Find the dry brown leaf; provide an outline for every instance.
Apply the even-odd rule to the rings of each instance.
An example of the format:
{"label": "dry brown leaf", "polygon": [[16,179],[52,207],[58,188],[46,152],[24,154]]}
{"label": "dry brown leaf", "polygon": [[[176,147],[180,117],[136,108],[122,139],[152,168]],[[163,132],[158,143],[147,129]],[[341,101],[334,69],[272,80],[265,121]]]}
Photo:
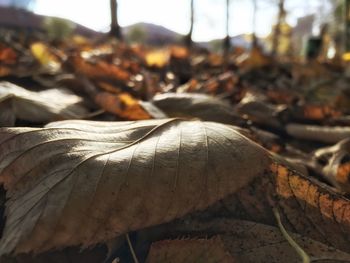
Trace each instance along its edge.
{"label": "dry brown leaf", "polygon": [[121,82],[126,83],[130,78],[130,73],[122,68],[116,65],[108,63],[102,60],[100,60],[94,63],[89,62],[78,56],[74,56],[70,58],[70,59],[75,71],[80,74],[87,76],[88,78],[97,79],[107,79]]}
{"label": "dry brown leaf", "polygon": [[[14,125],[16,121],[16,115],[14,110],[13,107],[12,101],[6,97],[1,100],[1,94],[0,96],[0,127],[14,126]],[[1,86],[0,88],[1,90]]]}
{"label": "dry brown leaf", "polygon": [[149,254],[147,258],[146,263],[220,263],[231,263],[235,262],[231,255],[227,251],[223,243],[219,237],[214,237],[210,239],[192,239],[170,240],[159,241],[152,244]]}
{"label": "dry brown leaf", "polygon": [[273,133],[263,130],[257,128],[251,127],[249,132],[248,137],[270,151],[276,153],[282,152],[284,150],[285,146],[283,142],[280,137]]}
{"label": "dry brown leaf", "polygon": [[124,92],[119,94],[113,94],[105,92],[99,92],[95,97],[95,101],[100,107],[108,112],[112,113],[129,120],[141,120],[150,119],[153,117],[141,106],[140,102],[129,94]]}
{"label": "dry brown leaf", "polygon": [[1,42],[0,45],[0,77],[6,76],[11,74],[13,70],[13,68],[17,62],[18,58],[18,56],[17,54],[12,48],[1,45]]}
{"label": "dry brown leaf", "polygon": [[0,43],[0,63],[7,64],[7,65],[11,64],[15,64],[17,61],[17,54],[12,48],[3,46]]}
{"label": "dry brown leaf", "polygon": [[[284,226],[291,233],[298,233],[309,238],[345,252],[350,253],[349,241],[350,225],[350,200],[336,192],[326,185],[312,178],[304,176],[293,170],[287,167],[286,164],[273,163],[271,166],[271,172],[268,172],[262,176],[257,177],[251,183],[207,210],[181,219],[179,225],[188,230],[192,229],[195,234],[202,231],[196,231],[195,226],[187,220],[199,217],[199,221],[203,222],[208,218],[239,218],[271,225],[276,225],[276,220],[271,208],[278,209]],[[216,231],[208,231],[204,233],[212,233],[221,234]],[[212,224],[213,230],[216,224]],[[171,226],[166,229],[172,229]]]}
{"label": "dry brown leaf", "polygon": [[154,119],[164,119],[169,117],[161,110],[157,107],[151,102],[147,101],[139,101],[140,104],[145,111]]}
{"label": "dry brown leaf", "polygon": [[252,121],[259,124],[276,128],[281,128],[281,122],[278,117],[280,113],[284,111],[286,107],[283,105],[274,105],[268,102],[266,97],[264,95],[253,93],[247,93],[245,96],[236,107],[238,112]]}
{"label": "dry brown leaf", "polygon": [[305,105],[303,108],[305,118],[311,120],[322,120],[331,118],[335,118],[341,116],[341,112],[340,112],[336,110],[332,107],[327,105]]}
{"label": "dry brown leaf", "polygon": [[203,94],[193,93],[167,93],[163,94],[157,95],[153,98],[152,103],[159,108],[164,112],[170,117],[186,117],[199,118],[206,121],[212,121],[224,123],[229,124],[234,124],[243,123],[243,121],[238,115],[234,113],[233,107],[232,107],[227,103],[215,97]]}
{"label": "dry brown leaf", "polygon": [[301,175],[289,169],[282,165],[275,164],[270,167],[275,175],[271,182],[275,190],[275,206],[279,210],[285,226],[292,231],[303,235],[307,235],[308,237],[349,253],[350,251],[349,243],[350,223],[350,201],[345,197],[335,192],[329,187],[310,178]]}
{"label": "dry brown leaf", "polygon": [[291,72],[293,75],[293,79],[298,82],[308,82],[316,80],[318,81],[322,79],[328,79],[331,75],[329,70],[327,70],[326,66],[316,61],[311,61],[313,62],[305,63],[306,64],[297,63],[293,64],[292,72]]}
{"label": "dry brown leaf", "polygon": [[0,112],[0,125],[13,125],[15,118],[17,118],[37,123],[45,123],[56,120],[82,118],[87,114],[87,110],[79,104],[81,104],[83,99],[66,90],[57,89],[53,89],[37,92],[30,91],[8,82],[0,82],[0,108],[4,106],[5,112]]}
{"label": "dry brown leaf", "polygon": [[17,256],[6,256],[1,259],[1,263],[64,263],[68,262],[77,263],[99,263],[104,262],[107,254],[107,249],[103,246],[99,246],[90,249],[82,250],[76,247],[70,247],[60,251],[56,251],[43,253],[38,255],[26,254],[21,254]]}
{"label": "dry brown leaf", "polygon": [[12,72],[11,68],[9,67],[0,65],[0,77],[2,77],[10,75]]}
{"label": "dry brown leaf", "polygon": [[[219,218],[207,222],[193,218],[188,220],[186,225],[182,223],[174,226],[173,230],[183,235],[189,235],[194,237],[200,233],[211,233],[219,236],[222,246],[237,262],[254,263],[263,263],[267,262],[276,263],[282,262],[287,263],[298,263],[302,261],[295,250],[282,235],[280,229],[276,227],[254,222],[242,220]],[[350,262],[350,254],[323,243],[311,239],[302,235],[289,232],[289,236],[305,251],[314,262]],[[182,247],[178,247],[178,253],[181,253]],[[182,261],[185,262],[203,262],[201,261]],[[216,262],[221,262],[218,258]]]}
{"label": "dry brown leaf", "polygon": [[266,55],[262,52],[261,48],[257,47],[253,47],[249,53],[245,53],[239,56],[236,61],[242,70],[249,70],[261,67],[268,65],[272,63],[272,58]]}
{"label": "dry brown leaf", "polygon": [[174,45],[169,48],[170,50],[170,55],[175,58],[182,59],[187,59],[190,55],[190,50],[183,46],[178,46]]}
{"label": "dry brown leaf", "polygon": [[0,245],[1,254],[27,252],[35,252],[75,245],[89,246],[110,239],[127,232],[166,222],[183,216],[191,211],[202,210],[246,185],[266,169],[270,161],[267,152],[262,148],[237,132],[234,127],[217,123],[171,119],[131,122],[107,122],[65,121],[50,124],[47,128],[2,128],[0,139],[0,179],[7,191],[6,213],[7,219]]}

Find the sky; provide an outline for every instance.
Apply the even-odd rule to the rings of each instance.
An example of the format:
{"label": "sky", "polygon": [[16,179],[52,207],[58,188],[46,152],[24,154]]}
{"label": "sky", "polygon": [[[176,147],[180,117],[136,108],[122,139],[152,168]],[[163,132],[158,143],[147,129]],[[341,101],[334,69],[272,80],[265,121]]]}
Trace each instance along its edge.
{"label": "sky", "polygon": [[[190,0],[118,0],[119,6],[119,10],[118,15],[121,26],[125,26],[140,22],[147,22],[161,25],[179,33],[186,34],[189,29],[189,18],[190,14],[189,5]],[[57,16],[67,18],[93,29],[103,31],[108,31],[110,20],[109,0],[37,0],[33,10],[39,14]],[[193,35],[194,41],[205,41],[224,37],[225,33],[225,0],[195,0],[195,22]],[[252,1],[246,0],[232,0],[230,7],[230,35],[232,36],[243,33],[248,33],[253,31],[252,21],[253,15]],[[277,13],[276,0],[258,0],[258,9],[256,21],[256,31],[259,36],[265,36],[269,34],[271,30],[271,25],[276,22]],[[328,0],[286,0],[286,7],[289,11],[288,21],[291,25],[295,25],[297,17],[299,17],[313,12],[320,13],[320,5]]]}

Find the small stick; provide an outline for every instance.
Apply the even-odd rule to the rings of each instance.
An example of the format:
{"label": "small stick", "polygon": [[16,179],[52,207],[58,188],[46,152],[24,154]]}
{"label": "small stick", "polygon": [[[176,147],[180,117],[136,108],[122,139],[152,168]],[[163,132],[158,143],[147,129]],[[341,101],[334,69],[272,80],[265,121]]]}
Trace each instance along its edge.
{"label": "small stick", "polygon": [[137,258],[136,254],[131,243],[128,232],[125,236],[126,236],[126,238],[130,251],[134,261],[134,263],[139,263],[139,262]]}
{"label": "small stick", "polygon": [[284,227],[281,221],[279,212],[278,211],[276,208],[273,208],[273,211],[277,221],[279,228],[281,232],[284,237],[288,242],[296,251],[298,255],[302,258],[302,262],[305,263],[309,263],[311,262],[310,258],[307,254],[293,239],[288,233]]}

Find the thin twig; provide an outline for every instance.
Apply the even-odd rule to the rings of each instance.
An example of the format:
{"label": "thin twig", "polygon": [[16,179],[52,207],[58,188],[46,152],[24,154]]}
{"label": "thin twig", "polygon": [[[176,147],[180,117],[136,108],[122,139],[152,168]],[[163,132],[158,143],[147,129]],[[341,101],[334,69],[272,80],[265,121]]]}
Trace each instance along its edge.
{"label": "thin twig", "polygon": [[279,212],[278,211],[276,208],[273,208],[273,211],[277,221],[279,228],[281,232],[284,237],[288,242],[296,251],[298,255],[302,258],[302,262],[305,263],[309,263],[311,262],[310,258],[306,252],[298,245],[288,233],[284,227],[281,221]]}
{"label": "thin twig", "polygon": [[130,251],[134,261],[134,263],[139,263],[139,262],[136,255],[130,240],[128,232],[125,236],[126,236],[126,238]]}

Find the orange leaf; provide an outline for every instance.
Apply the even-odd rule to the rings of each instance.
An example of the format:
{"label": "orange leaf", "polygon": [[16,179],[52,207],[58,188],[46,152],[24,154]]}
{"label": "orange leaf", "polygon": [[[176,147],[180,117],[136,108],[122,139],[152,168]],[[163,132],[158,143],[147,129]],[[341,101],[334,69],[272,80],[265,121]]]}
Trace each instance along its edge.
{"label": "orange leaf", "polygon": [[188,58],[189,54],[189,50],[187,48],[180,46],[172,46],[170,49],[171,56],[178,59],[184,59]]}
{"label": "orange leaf", "polygon": [[10,68],[4,66],[0,66],[0,77],[3,77],[9,75],[11,72]]}
{"label": "orange leaf", "polygon": [[313,120],[320,120],[331,117],[338,117],[342,114],[338,111],[337,111],[326,105],[305,105],[304,108],[304,114],[305,118]]}
{"label": "orange leaf", "polygon": [[350,175],[350,162],[345,162],[347,163],[341,164],[338,168],[336,176],[337,180],[337,181],[341,182],[339,183],[347,184],[349,183]]}
{"label": "orange leaf", "polygon": [[2,49],[0,45],[0,61],[1,63],[10,64],[15,64],[17,60],[17,55],[15,51],[11,48],[7,47],[3,48]]}
{"label": "orange leaf", "polygon": [[142,108],[137,100],[127,93],[122,93],[118,95],[112,94],[105,92],[100,92],[95,98],[95,102],[101,107],[108,112],[112,113],[124,118],[132,120],[138,120],[151,119],[151,116]]}
{"label": "orange leaf", "polygon": [[109,83],[107,82],[99,81],[97,82],[98,86],[99,87],[105,91],[116,94],[119,94],[121,91],[121,89],[116,86]]}
{"label": "orange leaf", "polygon": [[110,64],[101,60],[95,63],[94,64],[86,61],[80,57],[76,56],[72,58],[72,60],[73,64],[77,72],[85,75],[91,78],[106,78],[114,80],[126,82],[130,79],[130,75],[128,72],[121,68],[113,64]]}

